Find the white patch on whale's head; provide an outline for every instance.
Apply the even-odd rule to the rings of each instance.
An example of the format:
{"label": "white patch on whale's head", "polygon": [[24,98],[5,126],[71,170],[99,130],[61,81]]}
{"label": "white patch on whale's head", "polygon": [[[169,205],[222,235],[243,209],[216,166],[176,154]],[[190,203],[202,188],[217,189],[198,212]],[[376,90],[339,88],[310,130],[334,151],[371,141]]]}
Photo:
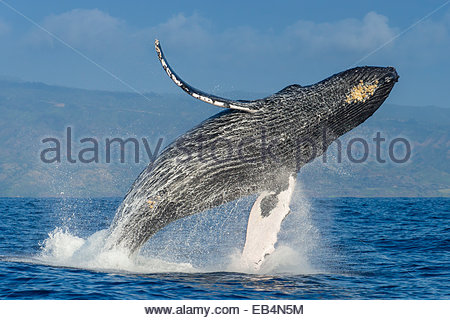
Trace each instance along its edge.
{"label": "white patch on whale's head", "polygon": [[361,103],[373,104],[375,102],[382,102],[390,92],[393,86],[399,77],[394,67],[367,67],[359,67],[347,70],[336,75],[330,78],[332,79],[335,77],[341,80],[341,84],[344,88],[345,94],[344,103],[350,104]]}
{"label": "white patch on whale's head", "polygon": [[320,82],[312,87],[316,89],[314,93],[318,95],[317,99],[311,98],[311,102],[315,102],[323,108],[318,108],[318,117],[326,119],[327,123],[331,125],[338,136],[356,127],[372,115],[381,105],[386,99],[399,77],[394,67],[374,67],[364,66],[350,69],[334,75]]}
{"label": "white patch on whale's head", "polygon": [[375,82],[366,83],[362,80],[357,84],[359,85],[354,86],[351,90],[347,95],[345,100],[347,103],[364,102],[368,100],[375,92],[375,91],[378,87],[379,81],[377,80],[373,81]]}

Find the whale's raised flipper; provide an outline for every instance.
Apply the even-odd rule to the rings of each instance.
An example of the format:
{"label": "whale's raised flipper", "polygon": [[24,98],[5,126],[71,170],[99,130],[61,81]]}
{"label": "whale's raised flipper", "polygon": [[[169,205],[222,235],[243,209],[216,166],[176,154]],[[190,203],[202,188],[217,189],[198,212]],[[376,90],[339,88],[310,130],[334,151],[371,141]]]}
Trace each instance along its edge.
{"label": "whale's raised flipper", "polygon": [[250,106],[249,102],[232,100],[215,96],[201,91],[191,86],[181,79],[173,70],[170,66],[165,58],[162,50],[160,44],[159,40],[155,39],[155,49],[162,66],[168,75],[173,81],[174,83],[186,92],[193,97],[205,102],[216,106],[238,110],[253,113],[258,111],[258,110]]}
{"label": "whale's raised flipper", "polygon": [[285,217],[289,214],[290,210],[289,206],[295,186],[295,175],[291,175],[288,183],[284,190],[267,192],[261,193],[252,207],[248,222],[245,245],[242,253],[241,260],[244,267],[254,270],[259,270],[266,256],[274,252],[278,233],[281,227],[281,224]]}

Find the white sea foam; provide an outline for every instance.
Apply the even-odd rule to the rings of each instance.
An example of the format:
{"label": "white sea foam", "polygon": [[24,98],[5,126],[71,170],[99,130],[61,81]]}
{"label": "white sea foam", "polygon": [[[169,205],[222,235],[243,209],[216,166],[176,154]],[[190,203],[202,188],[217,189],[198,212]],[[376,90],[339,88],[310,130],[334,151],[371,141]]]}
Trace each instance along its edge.
{"label": "white sea foam", "polygon": [[198,271],[188,263],[173,263],[154,258],[141,255],[129,256],[127,251],[118,249],[110,250],[104,250],[104,241],[108,230],[102,230],[97,232],[85,239],[72,235],[69,231],[56,228],[43,243],[41,251],[36,260],[43,263],[51,265],[87,269],[99,271],[114,271],[136,273],[178,272],[194,272]]}

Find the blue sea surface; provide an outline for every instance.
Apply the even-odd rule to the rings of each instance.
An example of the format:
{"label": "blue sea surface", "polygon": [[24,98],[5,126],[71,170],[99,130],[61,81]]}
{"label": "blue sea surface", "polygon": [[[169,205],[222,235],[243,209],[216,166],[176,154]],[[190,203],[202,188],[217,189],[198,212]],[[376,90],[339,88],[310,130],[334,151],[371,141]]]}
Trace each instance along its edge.
{"label": "blue sea surface", "polygon": [[232,204],[187,218],[168,226],[153,237],[134,261],[118,256],[103,256],[95,252],[98,235],[109,226],[121,199],[115,198],[77,199],[0,198],[0,298],[5,299],[450,299],[450,198],[354,198],[304,199],[293,204],[291,213],[283,223],[276,250],[259,273],[240,272],[233,269],[233,256],[242,249],[249,203]]}

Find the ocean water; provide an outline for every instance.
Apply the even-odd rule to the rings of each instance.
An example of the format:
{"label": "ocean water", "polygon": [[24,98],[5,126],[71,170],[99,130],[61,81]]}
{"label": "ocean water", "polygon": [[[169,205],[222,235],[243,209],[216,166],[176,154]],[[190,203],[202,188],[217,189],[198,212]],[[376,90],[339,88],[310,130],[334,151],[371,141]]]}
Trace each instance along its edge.
{"label": "ocean water", "polygon": [[142,249],[139,255],[131,258],[120,252],[102,252],[101,247],[105,233],[121,200],[117,198],[73,199],[0,198],[0,299],[450,299],[450,198],[354,198],[306,199],[297,191],[291,207],[293,212],[284,220],[275,253],[268,257],[260,271],[241,270],[236,262],[245,240],[245,229],[252,198],[246,199],[177,221],[155,235]]}

